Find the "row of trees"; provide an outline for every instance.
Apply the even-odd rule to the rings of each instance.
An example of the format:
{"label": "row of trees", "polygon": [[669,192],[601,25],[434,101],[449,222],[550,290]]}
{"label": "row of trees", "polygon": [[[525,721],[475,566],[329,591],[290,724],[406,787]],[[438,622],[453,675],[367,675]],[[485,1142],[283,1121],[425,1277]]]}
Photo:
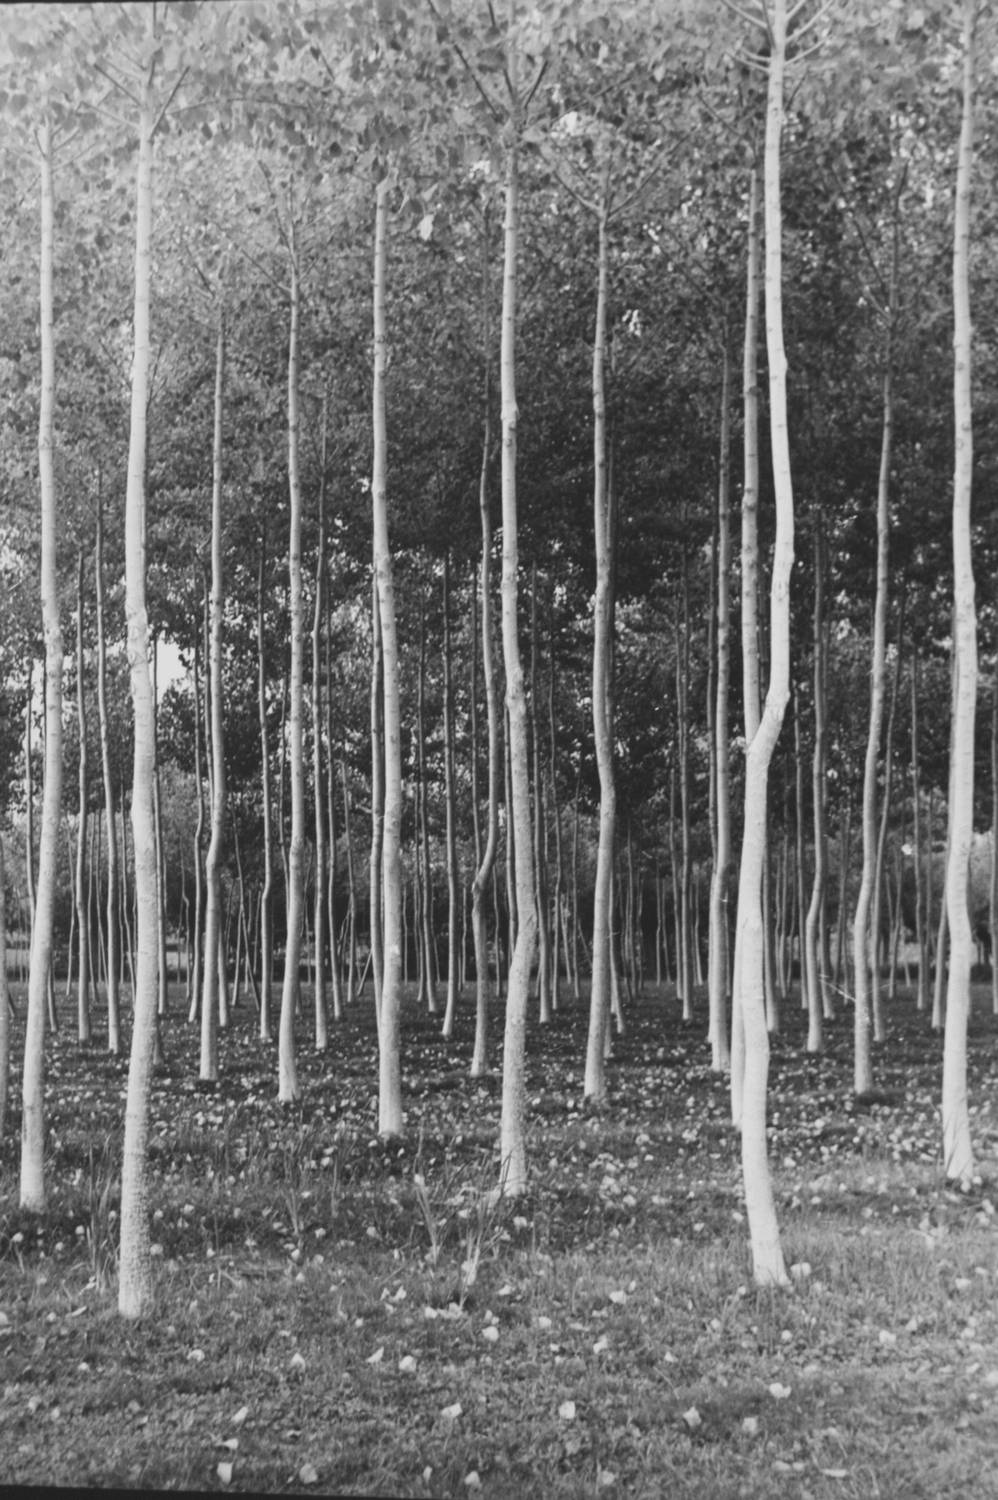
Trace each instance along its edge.
{"label": "row of trees", "polygon": [[[8,39],[7,117],[31,123],[36,149],[6,162],[12,193],[4,479],[11,501],[7,693],[35,704],[15,664],[34,655],[32,548],[40,541],[45,666],[44,765],[25,1054],[22,1201],[43,1207],[43,1042],[50,995],[64,741],[62,593],[75,591],[79,1017],[88,1017],[88,944],[104,948],[111,1047],[119,1045],[118,980],[128,949],[135,996],[125,1154],[121,1308],[141,1312],[150,1288],[142,1184],[148,1088],[163,992],[164,914],[171,885],[192,913],[191,1000],[201,1023],[201,1076],[218,1077],[217,1025],[226,1008],[225,888],[238,889],[240,943],[259,957],[261,1031],[269,1035],[275,924],[284,944],[278,1042],[280,1098],[296,1099],[295,1032],[307,925],[318,1047],[327,1045],[326,973],[338,1010],[337,865],[356,937],[360,855],[368,855],[367,932],[379,1031],[381,1133],[403,1130],[399,1036],[404,951],[403,849],[410,816],[422,971],[431,990],[435,942],[430,827],[435,809],[447,897],[446,1030],[454,1024],[462,882],[469,888],[478,1020],[473,1069],[488,1066],[489,943],[504,946],[502,1188],[525,1190],[523,1059],[529,986],[548,1017],[564,954],[576,984],[581,909],[592,963],[585,1093],[600,1105],[623,968],[641,951],[642,901],[674,919],[676,983],[692,1008],[699,959],[695,870],[708,864],[710,1038],[715,1067],[731,1070],[758,1279],[785,1280],[764,1152],[768,1035],[775,1016],[774,913],[795,910],[812,1050],[834,1005],[829,917],[842,963],[854,810],[863,849],[853,923],[857,1090],[870,1088],[883,890],[899,931],[903,880],[885,882],[895,748],[907,704],[911,870],[924,985],[932,922],[933,798],[947,807],[946,1170],[964,1180],[973,1170],[961,1080],[971,946],[966,894],[974,811],[977,692],[971,557],[990,558],[988,529],[970,530],[969,239],[976,7],[967,0],[958,32],[945,8],[678,5],[667,26],[655,5],[413,6],[260,4],[23,10]],[[86,907],[87,677],[96,685],[106,860],[99,925]],[[168,762],[179,801],[200,809],[188,884],[168,865],[161,791]],[[944,526],[952,427],[937,397],[951,356],[947,284],[955,295],[957,462],[952,538]],[[157,703],[150,621],[188,669]],[[134,917],[120,885],[118,797],[131,815]],[[794,815],[774,871],[774,756]],[[114,639],[125,639],[129,701],[115,733]],[[732,546],[733,439],[742,437],[741,547]],[[40,532],[33,521],[30,413],[39,413]],[[33,266],[25,233],[41,201],[41,257]],[[41,358],[31,334],[31,284],[41,287]],[[17,80],[38,63],[46,88],[30,101]],[[932,712],[953,681],[953,723]],[[990,447],[973,474],[988,493]],[[871,681],[869,719],[852,710]],[[839,902],[828,894],[834,843]]]}

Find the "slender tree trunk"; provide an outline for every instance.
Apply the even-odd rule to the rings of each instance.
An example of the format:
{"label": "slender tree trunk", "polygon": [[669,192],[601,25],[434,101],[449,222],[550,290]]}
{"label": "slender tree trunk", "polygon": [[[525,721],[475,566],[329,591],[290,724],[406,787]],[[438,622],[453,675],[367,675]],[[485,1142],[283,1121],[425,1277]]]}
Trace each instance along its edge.
{"label": "slender tree trunk", "polygon": [[[476,971],[476,1026],[471,1071],[473,1077],[483,1077],[488,1067],[490,979],[485,901],[490,878],[494,876],[498,834],[499,776],[499,724],[493,643],[492,558],[492,528],[488,489],[491,442],[490,388],[488,359],[489,339],[487,255],[487,223],[483,235],[483,343],[486,362],[482,454],[479,487],[479,507],[482,544],[480,574],[481,604],[481,649],[486,703],[488,800],[485,843],[472,887],[472,921]],[[498,949],[499,932],[496,922],[496,972],[500,972]]]}
{"label": "slender tree trunk", "polygon": [[990,759],[992,786],[991,821],[991,847],[989,893],[989,913],[990,959],[993,1013],[998,1015],[998,669],[992,684],[992,701]]}
{"label": "slender tree trunk", "polygon": [[328,861],[327,906],[326,916],[329,952],[333,1018],[338,1022],[343,1018],[342,972],[337,944],[336,901],[335,895],[338,872],[336,819],[336,772],[332,709],[331,632],[329,590],[327,585],[326,594],[324,655],[326,763],[326,800]]}
{"label": "slender tree trunk", "polygon": [[895,662],[884,742],[884,790],[877,837],[871,907],[871,948],[873,1037],[878,1043],[886,1040],[886,1027],[883,1009],[880,956],[881,952],[882,907],[885,876],[885,855],[891,808],[894,732],[903,658],[903,648],[905,605],[904,582],[902,577]]}
{"label": "slender tree trunk", "polygon": [[[929,977],[928,933],[929,915],[927,911],[923,875],[923,837],[921,819],[921,799],[919,749],[919,657],[917,648],[913,651],[911,673],[911,775],[913,818],[913,871],[915,894],[915,930],[918,953],[918,971],[916,1007],[921,1013],[927,1010],[929,1003],[928,981]],[[998,796],[998,780],[994,793]]]}
{"label": "slender tree trunk", "polygon": [[425,753],[426,736],[424,706],[426,664],[425,657],[425,614],[420,606],[419,659],[417,686],[416,760],[418,772],[418,817],[417,835],[419,843],[418,865],[421,872],[421,929],[423,957],[421,1000],[425,1000],[430,1015],[436,1015],[438,1011],[434,957],[433,913],[433,890],[428,821],[428,782]]}
{"label": "slender tree trunk", "polygon": [[516,476],[517,416],[515,369],[518,222],[520,102],[516,49],[514,40],[515,0],[508,0],[507,68],[512,104],[507,160],[501,346],[502,472],[502,634],[509,732],[511,816],[515,850],[516,941],[510,965],[504,1039],[500,1155],[500,1184],[508,1196],[520,1196],[527,1187],[525,1044],[527,1003],[537,940],[534,873],[531,840],[526,706],[517,617],[518,581],[518,532]]}
{"label": "slender tree trunk", "polygon": [[267,718],[265,643],[265,617],[266,519],[262,523],[257,589],[256,620],[258,681],[256,686],[260,744],[261,802],[263,845],[263,883],[260,896],[260,1000],[259,1029],[260,1040],[272,1041],[273,927],[273,838],[269,738]]}
{"label": "slender tree trunk", "polygon": [[[149,1181],[147,1151],[151,1079],[157,1038],[159,916],[153,795],[155,752],[154,704],[149,666],[149,629],[146,609],[145,552],[146,473],[150,343],[149,311],[152,267],[153,141],[156,113],[152,82],[154,63],[147,64],[140,107],[136,211],[135,291],[130,430],[125,516],[125,563],[127,642],[134,724],[134,753],[131,815],[133,834],[137,925],[133,1024],[126,1104],[122,1178],[118,1309],[121,1314],[134,1319],[148,1311],[153,1293],[149,1223]],[[154,8],[150,13],[150,44],[155,45],[157,17]]]}
{"label": "slender tree trunk", "polygon": [[826,804],[827,713],[825,681],[825,630],[824,607],[825,572],[823,513],[819,506],[815,515],[814,548],[815,591],[813,613],[814,744],[812,758],[812,809],[814,852],[814,867],[811,894],[804,928],[804,956],[808,979],[809,1014],[806,1050],[813,1054],[821,1051],[823,1044],[823,1022],[826,1006],[824,991],[827,983],[821,940],[827,871]]}
{"label": "slender tree trunk", "polygon": [[388,179],[381,180],[376,191],[373,317],[374,343],[372,500],[375,566],[381,630],[384,683],[384,710],[385,775],[382,863],[383,977],[379,1035],[379,1132],[383,1139],[401,1136],[404,1122],[401,1094],[400,1042],[402,869],[401,862],[402,784],[398,649],[393,571],[388,529],[387,494],[387,441],[385,384],[387,363],[386,275],[387,257]]}
{"label": "slender tree trunk", "polygon": [[551,1024],[550,968],[550,931],[545,854],[546,836],[546,802],[541,767],[539,705],[537,686],[537,570],[535,562],[531,568],[530,646],[530,689],[528,718],[532,751],[532,775],[534,791],[533,844],[538,942],[537,972],[539,1020],[541,1024]]}
{"label": "slender tree trunk", "polygon": [[[41,339],[41,368],[38,443],[41,537],[40,591],[45,650],[45,763],[38,877],[33,924],[23,1074],[20,1191],[20,1207],[40,1213],[46,1206],[44,1166],[44,1044],[52,969],[54,913],[62,787],[62,698],[63,650],[57,576],[58,520],[54,459],[55,339],[53,270],[54,236],[53,143],[51,119],[46,114],[38,142],[41,173],[39,306]],[[28,863],[32,865],[29,824]],[[29,678],[28,720],[31,715]]]}
{"label": "slender tree trunk", "polygon": [[713,731],[715,846],[711,878],[708,941],[709,1034],[712,1070],[726,1073],[731,1062],[727,1014],[729,966],[728,944],[729,922],[729,898],[732,870],[729,739],[731,533],[730,528],[730,353],[726,329],[722,344],[721,424],[717,511],[716,676]]}
{"label": "slender tree trunk", "polygon": [[95,579],[98,647],[97,670],[98,708],[107,839],[107,902],[106,911],[107,935],[106,980],[108,1024],[108,1052],[117,1056],[121,1049],[120,1020],[120,988],[119,866],[115,820],[116,814],[110,740],[110,730],[107,695],[106,615],[104,577],[104,547],[102,487],[99,474],[95,556]]}
{"label": "slender tree trunk", "polygon": [[[157,651],[155,637],[151,636],[150,668],[153,711],[153,811],[155,846],[157,893],[157,1016],[163,1016],[167,1013],[168,991],[168,976],[166,934],[165,860],[164,856],[158,754],[158,718]],[[157,1024],[156,1035],[156,1062],[161,1061],[161,1035]]]}
{"label": "slender tree trunk", "polygon": [[322,630],[324,610],[325,540],[325,501],[328,419],[328,394],[323,401],[314,606],[311,639],[312,664],[311,697],[315,861],[313,921],[315,1050],[322,1052],[328,1049],[328,1018],[326,984],[326,951],[327,945],[326,902],[327,866],[326,821],[323,805],[322,708]]}
{"label": "slender tree trunk", "polygon": [[739,883],[738,924],[738,984],[745,1045],[741,1103],[742,1170],[756,1284],[782,1285],[788,1282],[776,1217],[766,1145],[766,1112],[769,1048],[765,1009],[762,873],[765,856],[769,767],[789,697],[790,653],[789,589],[794,553],[794,505],[787,430],[786,369],[782,320],[782,227],[780,159],[787,18],[785,0],[775,0],[770,19],[770,49],[765,154],[765,298],[770,400],[770,433],[776,510],[776,530],[771,581],[770,678],[763,714],[747,749],[744,832]]}
{"label": "slender tree trunk", "polygon": [[450,611],[450,555],[445,553],[443,587],[443,713],[446,829],[445,834],[448,890],[448,955],[447,992],[443,1033],[446,1038],[452,1036],[459,989],[459,957],[458,953],[460,900],[456,839],[456,820],[454,774],[454,743]]}
{"label": "slender tree trunk", "polygon": [[383,850],[385,803],[384,686],[380,607],[378,597],[377,573],[372,573],[372,653],[370,711],[371,751],[371,834],[369,876],[369,935],[376,1013],[380,1025],[380,1015],[384,968],[382,892],[383,882]]}
{"label": "slender tree trunk", "polygon": [[75,892],[78,935],[78,987],[77,1022],[78,1042],[89,1045],[92,1037],[90,997],[91,962],[90,955],[90,927],[87,897],[86,845],[88,817],[89,767],[84,680],[83,613],[84,559],[81,547],[78,556],[77,587],[76,671],[77,681],[77,713],[79,740],[78,789],[79,818],[77,831]]}
{"label": "slender tree trunk", "polygon": [[978,665],[977,633],[971,526],[973,450],[971,369],[972,337],[969,284],[971,180],[973,163],[975,38],[976,0],[963,0],[963,111],[957,163],[953,249],[955,462],[952,536],[954,579],[954,662],[955,680],[952,767],[952,796],[949,808],[949,854],[946,870],[946,899],[950,944],[943,1068],[942,1109],[944,1160],[947,1178],[969,1186],[975,1175],[967,1090],[966,1049],[973,944],[968,907],[968,876],[973,833],[975,720]]}
{"label": "slender tree trunk", "polygon": [[[740,569],[743,714],[746,746],[754,739],[760,720],[760,699],[758,599],[759,581],[758,528],[759,480],[759,431],[758,347],[762,246],[761,182],[758,161],[752,161],[749,184],[745,327],[743,351],[743,480],[741,512]],[[731,1086],[732,1121],[741,1123],[745,1067],[745,1036],[740,994],[741,967],[737,916],[732,971]],[[765,890],[768,853],[763,854],[763,921],[769,913]],[[764,937],[764,965],[770,946]],[[766,994],[772,993],[771,986],[766,986]]]}
{"label": "slender tree trunk", "polygon": [[0,835],[0,1141],[3,1140],[7,1115],[10,1083],[10,1024],[11,1002],[7,967],[6,872],[5,848],[2,835]]}
{"label": "slender tree trunk", "polygon": [[616,814],[616,794],[610,712],[613,617],[612,604],[612,536],[607,468],[606,363],[609,270],[608,225],[610,170],[608,162],[604,175],[598,222],[598,280],[592,375],[594,423],[594,529],[596,568],[592,688],[594,742],[600,788],[599,833],[593,903],[592,974],[584,1095],[601,1107],[607,1100],[605,1061],[612,974],[610,914]]}
{"label": "slender tree trunk", "polygon": [[287,925],[279,1032],[279,1101],[291,1103],[300,1097],[296,1060],[295,1020],[300,1004],[300,969],[304,915],[305,812],[303,751],[304,641],[301,549],[303,503],[299,467],[300,418],[299,399],[300,331],[301,300],[294,211],[289,203],[288,232],[291,307],[288,362],[288,475],[290,508],[289,531],[289,617],[290,659],[288,689],[289,773],[291,800],[291,831],[288,852],[286,918]]}
{"label": "slender tree trunk", "polygon": [[864,771],[862,821],[863,859],[862,875],[854,922],[854,970],[855,998],[854,1041],[854,1091],[858,1094],[868,1093],[873,1085],[871,1042],[872,1013],[871,998],[871,970],[876,968],[879,934],[870,931],[875,873],[877,823],[876,818],[876,774],[883,722],[886,685],[886,625],[888,598],[889,536],[889,495],[894,419],[894,350],[898,297],[899,222],[898,206],[903,177],[895,193],[893,224],[894,231],[883,384],[882,446],[877,498],[877,555],[869,721]]}
{"label": "slender tree trunk", "polygon": [[214,404],[213,471],[211,514],[211,578],[209,654],[211,746],[211,803],[210,838],[205,864],[207,896],[205,922],[205,944],[201,1014],[200,1079],[213,1082],[218,1080],[218,1034],[220,990],[219,967],[224,947],[222,933],[221,884],[226,798],[226,772],[224,746],[224,713],[222,675],[224,588],[222,541],[223,441],[223,412],[226,345],[224,311],[220,305],[218,317]]}

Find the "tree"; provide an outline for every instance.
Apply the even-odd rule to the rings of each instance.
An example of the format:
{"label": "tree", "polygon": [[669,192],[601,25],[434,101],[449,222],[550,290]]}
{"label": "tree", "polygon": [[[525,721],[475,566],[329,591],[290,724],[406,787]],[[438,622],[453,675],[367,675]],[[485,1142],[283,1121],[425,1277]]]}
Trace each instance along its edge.
{"label": "tree", "polygon": [[55,330],[53,264],[54,245],[53,124],[51,113],[44,113],[37,138],[40,168],[40,254],[39,291],[41,376],[38,433],[38,462],[41,511],[41,601],[45,648],[45,770],[38,874],[32,942],[23,1075],[20,1206],[40,1212],[45,1208],[44,1153],[44,1036],[51,978],[56,867],[62,791],[62,695],[63,649],[57,578],[58,520],[54,460],[55,366]]}
{"label": "tree", "polygon": [[950,946],[943,1070],[942,1115],[945,1171],[948,1178],[969,1185],[974,1173],[966,1084],[966,1039],[973,943],[968,906],[968,877],[974,813],[974,737],[978,671],[976,614],[970,515],[973,471],[973,416],[971,382],[972,331],[969,284],[971,186],[974,143],[975,45],[978,0],[964,0],[962,12],[963,102],[957,165],[953,241],[954,382],[953,387],[955,446],[952,533],[953,558],[954,692],[946,896]]}

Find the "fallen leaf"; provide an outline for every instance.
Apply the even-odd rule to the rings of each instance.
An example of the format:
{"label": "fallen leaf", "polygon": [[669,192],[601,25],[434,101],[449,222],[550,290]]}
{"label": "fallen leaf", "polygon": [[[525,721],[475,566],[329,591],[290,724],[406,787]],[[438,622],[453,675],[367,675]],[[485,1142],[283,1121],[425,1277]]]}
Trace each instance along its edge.
{"label": "fallen leaf", "polygon": [[464,1485],[469,1489],[477,1489],[481,1487],[481,1481],[477,1471],[472,1471],[464,1478]]}
{"label": "fallen leaf", "polygon": [[462,1405],[458,1402],[456,1402],[442,1409],[441,1416],[450,1421],[457,1419],[462,1413]]}
{"label": "fallen leaf", "polygon": [[243,1406],[234,1414],[230,1420],[232,1425],[238,1427],[244,1424],[249,1414],[249,1410],[248,1406]]}
{"label": "fallen leaf", "polygon": [[696,1431],[702,1424],[702,1419],[698,1410],[695,1406],[692,1406],[683,1413],[682,1419],[687,1428],[691,1432]]}
{"label": "fallen leaf", "polygon": [[413,1373],[417,1367],[417,1362],[414,1356],[410,1355],[406,1355],[401,1358],[398,1363],[398,1368],[401,1373]]}
{"label": "fallen leaf", "polygon": [[493,1343],[497,1342],[500,1336],[498,1327],[491,1324],[481,1330],[481,1336],[486,1342]]}
{"label": "fallen leaf", "polygon": [[310,1463],[305,1463],[298,1472],[298,1478],[303,1484],[310,1485],[317,1483],[319,1477],[316,1468]]}
{"label": "fallen leaf", "polygon": [[779,1382],[774,1382],[768,1386],[768,1392],[774,1400],[783,1400],[788,1398],[791,1393],[791,1388]]}
{"label": "fallen leaf", "polygon": [[377,1365],[382,1361],[384,1354],[384,1347],[380,1346],[367,1358],[366,1362],[371,1365]]}
{"label": "fallen leaf", "polygon": [[558,1407],[558,1414],[561,1419],[565,1421],[571,1421],[576,1419],[576,1406],[573,1400],[566,1400]]}
{"label": "fallen leaf", "polygon": [[233,1463],[229,1461],[218,1462],[216,1473],[221,1483],[226,1485],[231,1482],[233,1470]]}

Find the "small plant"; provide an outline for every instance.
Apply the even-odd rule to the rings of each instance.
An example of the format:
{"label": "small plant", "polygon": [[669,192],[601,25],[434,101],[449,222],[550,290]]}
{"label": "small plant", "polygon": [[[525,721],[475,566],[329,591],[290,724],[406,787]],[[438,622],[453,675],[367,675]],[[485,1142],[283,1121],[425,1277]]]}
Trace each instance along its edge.
{"label": "small plant", "polygon": [[117,1273],[118,1249],[114,1225],[117,1214],[112,1204],[117,1188],[115,1176],[111,1135],[107,1135],[100,1146],[90,1145],[88,1155],[86,1241],[92,1278],[97,1288],[101,1291],[113,1281]]}

